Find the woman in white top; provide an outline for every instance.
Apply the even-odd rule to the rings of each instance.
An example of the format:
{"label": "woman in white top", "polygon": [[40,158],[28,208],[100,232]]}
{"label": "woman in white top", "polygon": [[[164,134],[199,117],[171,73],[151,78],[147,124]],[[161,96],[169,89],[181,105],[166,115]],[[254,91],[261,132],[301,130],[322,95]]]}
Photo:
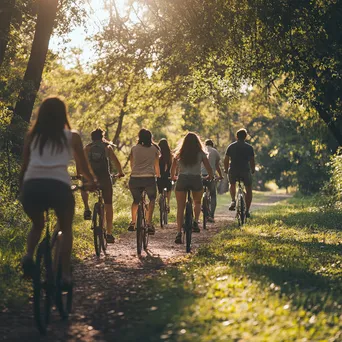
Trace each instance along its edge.
{"label": "woman in white top", "polygon": [[148,213],[146,221],[150,234],[154,234],[154,228],[152,224],[152,219],[156,196],[156,177],[160,177],[159,160],[159,149],[152,139],[152,133],[148,130],[143,128],[139,131],[138,138],[138,143],[132,147],[130,155],[130,162],[132,171],[129,183],[129,187],[133,197],[132,210],[132,220],[128,228],[129,231],[133,231],[135,227],[138,205],[139,204],[142,192],[145,190],[150,201]]}
{"label": "woman in white top", "polygon": [[54,209],[61,229],[63,233],[63,241],[61,253],[62,257],[62,267],[63,273],[62,278],[65,283],[70,283],[70,259],[72,247],[72,224],[75,202],[70,187],[70,177],[67,171],[67,167],[73,156],[89,184],[90,189],[95,187],[94,180],[90,172],[85,158],[81,139],[78,133],[71,130],[67,115],[66,107],[63,101],[55,97],[45,99],[39,109],[37,119],[28,133],[24,145],[23,162],[20,174],[21,200],[26,213],[32,221],[32,227],[27,240],[27,254],[23,257],[22,264],[25,277],[31,277],[34,270],[33,256],[35,248],[39,242],[44,225],[44,211],[49,208]]}
{"label": "woman in white top", "polygon": [[194,212],[195,216],[193,224],[193,232],[200,232],[198,221],[201,210],[201,202],[203,191],[203,187],[201,175],[201,165],[202,162],[208,173],[209,179],[213,179],[213,172],[211,168],[202,143],[199,137],[196,133],[188,132],[177,149],[171,168],[171,179],[176,180],[176,172],[178,169],[178,177],[175,189],[175,193],[177,202],[177,224],[178,232],[175,241],[177,244],[182,243],[181,236],[181,231],[184,220],[184,211],[185,207],[187,190],[191,190],[194,203]]}

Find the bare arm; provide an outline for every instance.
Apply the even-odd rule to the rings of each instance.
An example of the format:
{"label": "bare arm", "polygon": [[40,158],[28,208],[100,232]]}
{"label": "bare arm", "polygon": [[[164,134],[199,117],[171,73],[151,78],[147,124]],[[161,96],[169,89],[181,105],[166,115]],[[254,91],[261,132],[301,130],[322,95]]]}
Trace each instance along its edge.
{"label": "bare arm", "polygon": [[216,165],[216,171],[218,172],[219,176],[221,179],[223,178],[222,171],[220,166],[220,162],[221,161],[217,160]]}
{"label": "bare arm", "polygon": [[209,177],[209,179],[213,179],[214,177],[214,175],[208,159],[207,157],[203,157],[202,161],[208,173]]}
{"label": "bare arm", "polygon": [[170,172],[170,176],[172,180],[176,180],[175,179],[177,168],[177,164],[178,164],[176,159],[174,157],[173,159]]}
{"label": "bare arm", "polygon": [[74,153],[74,157],[76,162],[77,169],[90,183],[94,183],[94,179],[90,171],[86,157],[83,149],[83,145],[80,137],[78,133],[74,132],[72,134],[72,145]]}
{"label": "bare arm", "polygon": [[21,169],[19,175],[19,189],[21,189],[23,181],[24,176],[28,166],[30,157],[30,142],[28,137],[26,136],[24,144],[23,157],[22,156],[23,161],[21,167]]}
{"label": "bare arm", "polygon": [[224,172],[227,173],[228,173],[229,165],[230,164],[229,161],[229,156],[225,155],[224,164]]}
{"label": "bare arm", "polygon": [[110,146],[108,146],[108,152],[109,158],[113,161],[115,166],[118,171],[118,172],[120,175],[124,175],[121,164],[114,152],[112,147]]}
{"label": "bare arm", "polygon": [[250,165],[252,174],[256,173],[255,172],[255,157],[253,156],[250,161]]}
{"label": "bare arm", "polygon": [[159,155],[156,155],[155,160],[154,166],[155,170],[156,177],[160,178],[161,176],[160,172],[159,159]]}

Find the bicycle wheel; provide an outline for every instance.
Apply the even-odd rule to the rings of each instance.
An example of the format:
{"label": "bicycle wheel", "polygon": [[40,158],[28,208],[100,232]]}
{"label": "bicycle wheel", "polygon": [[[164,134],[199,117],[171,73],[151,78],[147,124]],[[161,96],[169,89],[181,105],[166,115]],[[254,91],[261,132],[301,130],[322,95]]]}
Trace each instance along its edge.
{"label": "bicycle wheel", "polygon": [[67,288],[63,288],[62,277],[62,266],[60,261],[59,259],[58,268],[58,269],[56,277],[56,306],[59,312],[62,319],[64,320],[68,318],[70,311],[71,313],[72,305],[73,287],[71,286]]}
{"label": "bicycle wheel", "polygon": [[191,243],[192,231],[193,219],[192,206],[191,202],[187,202],[186,204],[185,215],[185,227],[186,247],[186,251],[188,254],[191,250]]}
{"label": "bicycle wheel", "polygon": [[164,197],[164,224],[167,225],[168,223],[168,211],[167,206],[166,197]]}
{"label": "bicycle wheel", "polygon": [[161,228],[163,227],[164,223],[164,213],[166,208],[164,206],[164,198],[161,194],[159,198],[159,203],[160,219],[160,224]]}
{"label": "bicycle wheel", "polygon": [[99,222],[100,222],[99,226],[101,227],[100,240],[101,247],[104,254],[106,254],[107,244],[106,234],[106,230],[104,226],[104,206],[102,203],[99,218]]}
{"label": "bicycle wheel", "polygon": [[245,204],[243,196],[240,193],[239,198],[239,210],[238,212],[240,225],[242,226],[245,222]]}
{"label": "bicycle wheel", "polygon": [[44,238],[40,244],[37,251],[36,262],[36,268],[35,273],[33,277],[33,288],[34,292],[33,296],[34,312],[34,318],[38,329],[42,335],[46,334],[47,327],[49,323],[53,292],[54,292],[54,287],[52,267],[52,260],[51,255],[50,244],[47,238]]}
{"label": "bicycle wheel", "polygon": [[137,254],[140,255],[142,250],[144,230],[143,221],[143,215],[142,211],[143,209],[140,202],[138,208],[136,226],[137,247]]}
{"label": "bicycle wheel", "polygon": [[100,213],[100,211],[99,202],[94,205],[93,217],[92,222],[93,233],[94,237],[94,242],[95,252],[98,257],[100,256],[102,244],[103,237],[102,220]]}
{"label": "bicycle wheel", "polygon": [[206,226],[209,214],[209,207],[208,198],[205,194],[202,201],[203,223],[203,229],[206,229]]}

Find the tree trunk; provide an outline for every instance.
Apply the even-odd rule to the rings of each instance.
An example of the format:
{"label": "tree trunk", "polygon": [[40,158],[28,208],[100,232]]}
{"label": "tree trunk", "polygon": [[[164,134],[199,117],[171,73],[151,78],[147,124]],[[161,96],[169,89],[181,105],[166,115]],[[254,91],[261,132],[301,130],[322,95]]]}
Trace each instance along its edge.
{"label": "tree trunk", "polygon": [[130,84],[123,98],[122,105],[120,112],[117,129],[116,130],[115,135],[113,139],[113,143],[116,145],[118,144],[123,124],[124,117],[127,113],[126,112],[126,108],[128,100],[128,96],[130,91],[131,86]]}
{"label": "tree trunk", "polygon": [[29,123],[34,104],[40,85],[43,71],[48,50],[49,41],[51,36],[57,11],[58,4],[58,0],[38,0],[38,13],[35,33],[30,56],[24,78],[22,88],[20,92],[18,101],[15,108],[16,115],[20,116],[25,121]]}
{"label": "tree trunk", "polygon": [[9,39],[11,21],[15,5],[15,0],[3,0],[0,4],[0,66],[1,66],[4,60],[7,46]]}

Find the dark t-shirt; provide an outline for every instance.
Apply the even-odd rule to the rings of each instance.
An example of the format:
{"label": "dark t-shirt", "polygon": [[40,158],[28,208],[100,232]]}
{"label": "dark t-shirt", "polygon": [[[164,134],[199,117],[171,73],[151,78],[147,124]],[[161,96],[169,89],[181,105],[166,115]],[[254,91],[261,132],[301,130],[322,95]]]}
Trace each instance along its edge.
{"label": "dark t-shirt", "polygon": [[247,172],[251,171],[250,166],[250,161],[254,155],[254,150],[252,146],[247,143],[243,141],[236,141],[229,145],[226,151],[226,155],[230,157],[231,162],[230,163],[230,167],[231,171],[238,173]]}

